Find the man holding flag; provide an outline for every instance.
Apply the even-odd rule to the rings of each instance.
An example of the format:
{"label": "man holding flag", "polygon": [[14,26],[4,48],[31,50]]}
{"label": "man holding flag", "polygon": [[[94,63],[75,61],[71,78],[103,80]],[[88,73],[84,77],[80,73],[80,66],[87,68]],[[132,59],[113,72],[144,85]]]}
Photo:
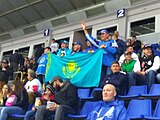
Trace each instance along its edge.
{"label": "man holding flag", "polygon": [[113,63],[116,59],[116,54],[118,45],[117,44],[114,40],[108,38],[109,36],[109,34],[107,30],[105,29],[104,29],[99,32],[101,40],[97,40],[90,35],[88,33],[86,25],[84,23],[82,24],[81,25],[81,26],[88,40],[95,46],[99,48],[103,49],[103,63],[102,67],[101,82],[105,77],[105,76],[111,73],[111,67],[112,61]]}

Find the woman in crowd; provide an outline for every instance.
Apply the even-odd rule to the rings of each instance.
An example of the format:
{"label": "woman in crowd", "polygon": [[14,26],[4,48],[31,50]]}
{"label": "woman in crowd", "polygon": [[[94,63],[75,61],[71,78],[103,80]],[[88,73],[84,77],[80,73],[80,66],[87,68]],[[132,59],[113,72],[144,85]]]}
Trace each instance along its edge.
{"label": "woman in crowd", "polygon": [[29,103],[28,105],[28,95],[21,82],[19,81],[14,81],[10,84],[12,92],[17,96],[17,101],[15,105],[13,106],[7,107],[3,107],[0,111],[0,120],[7,120],[8,116],[10,116],[10,115],[18,113],[19,114],[23,114],[27,111]]}
{"label": "woman in crowd", "polygon": [[0,107],[1,105],[0,109],[3,107],[1,106],[5,106],[5,104],[7,100],[7,99],[11,93],[11,91],[10,87],[6,84],[4,85],[3,86],[1,91],[0,89]]}

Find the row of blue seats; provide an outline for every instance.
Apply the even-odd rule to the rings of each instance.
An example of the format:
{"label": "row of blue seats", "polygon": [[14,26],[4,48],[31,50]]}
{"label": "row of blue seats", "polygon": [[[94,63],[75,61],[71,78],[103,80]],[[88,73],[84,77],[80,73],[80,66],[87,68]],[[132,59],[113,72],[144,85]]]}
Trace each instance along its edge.
{"label": "row of blue seats", "polygon": [[[131,97],[132,99],[132,97],[147,96],[160,96],[160,84],[153,84],[148,94],[147,93],[147,87],[146,85],[140,86],[131,86],[131,88],[129,90],[128,94],[124,96],[117,96],[120,98],[127,98]],[[93,88],[92,92],[89,88],[84,89],[80,89],[80,88],[76,91],[78,92],[78,96],[80,99],[79,103],[81,103],[81,100],[91,100],[93,99],[93,93],[96,91],[102,91],[102,89],[100,88]],[[12,117],[17,117],[22,118],[26,115],[23,115],[13,114]],[[80,104],[79,107],[79,109],[81,109],[82,104]],[[28,109],[29,110],[30,110],[32,105],[30,105]],[[90,107],[91,108],[93,107],[94,108],[96,105],[95,103],[95,106],[93,104],[92,107]],[[81,115],[83,113],[82,111]],[[92,102],[94,101],[90,101]],[[98,102],[94,102],[96,103]],[[90,108],[88,107],[86,107],[88,108]],[[92,110],[94,109],[92,109],[90,109]],[[80,111],[82,110],[78,110]]]}
{"label": "row of blue seats", "polygon": [[[150,91],[148,93],[147,89],[147,85],[135,86],[131,86],[127,94],[122,96],[123,95],[118,95],[118,98],[125,98],[140,97],[153,97],[160,96],[160,84],[153,84],[151,87]],[[96,91],[102,91],[102,89],[100,88],[94,88],[91,93],[90,95],[90,89],[88,88],[85,89],[78,89],[78,97],[81,99],[87,99],[85,100],[89,99],[93,99],[93,93]]]}
{"label": "row of blue seats", "polygon": [[[160,100],[158,100],[156,107],[154,111],[154,113],[152,116],[152,102],[149,98],[148,100],[131,100],[128,106],[127,111],[128,115],[130,118],[131,119],[137,119],[135,120],[139,119],[154,120],[160,120]],[[81,110],[77,115],[68,114],[68,117],[72,119],[83,118],[87,118],[87,115],[98,105],[98,101],[86,101]],[[125,101],[119,101],[123,106],[124,102]]]}
{"label": "row of blue seats", "polygon": [[128,95],[120,96],[119,94],[118,98],[123,98],[138,97],[155,97],[160,96],[160,84],[153,84],[151,87],[150,91],[148,93],[147,90],[147,85],[137,86],[131,86],[127,94]]}

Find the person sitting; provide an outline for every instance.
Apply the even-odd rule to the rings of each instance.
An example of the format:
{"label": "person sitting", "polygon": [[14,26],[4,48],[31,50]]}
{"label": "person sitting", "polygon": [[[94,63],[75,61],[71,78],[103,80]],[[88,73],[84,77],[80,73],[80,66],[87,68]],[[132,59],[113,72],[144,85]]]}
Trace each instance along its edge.
{"label": "person sitting", "polygon": [[53,102],[54,100],[55,89],[50,85],[47,85],[46,88],[45,92],[42,94],[42,97],[38,97],[36,98],[34,108],[33,106],[32,110],[28,111],[25,115],[25,116],[24,120],[29,120],[33,117],[35,116],[37,110],[40,105],[47,105],[47,103],[48,101]]}
{"label": "person sitting", "polygon": [[87,120],[130,120],[127,114],[126,109],[125,107],[118,102],[118,100],[116,100],[116,94],[117,96],[116,88],[113,84],[109,84],[109,83],[104,86],[102,91],[103,101],[98,103],[97,107],[94,108],[92,112],[88,115]]}
{"label": "person sitting", "polygon": [[7,100],[11,93],[12,92],[10,86],[6,84],[5,83],[2,87],[2,89],[0,91],[0,106],[2,107],[3,106],[7,106],[5,105]]}
{"label": "person sitting", "polygon": [[34,71],[30,69],[28,71],[28,77],[27,75],[28,81],[25,85],[26,86],[24,86],[28,93],[29,97],[29,103],[33,103],[34,98],[36,95],[37,94],[41,94],[43,91],[42,85],[38,79],[37,80],[36,75]]}
{"label": "person sitting", "polygon": [[70,113],[71,114],[75,114],[77,110],[77,106],[78,98],[77,91],[76,87],[71,84],[68,80],[64,82],[61,80],[63,79],[58,76],[55,76],[52,80],[51,84],[56,90],[55,97],[54,99],[55,103],[47,109],[46,110],[46,105],[39,106],[39,108],[38,108],[35,116],[35,120],[44,120],[44,118],[50,115],[55,113],[55,115],[54,120],[64,120],[65,116]]}
{"label": "person sitting", "polygon": [[159,68],[160,66],[156,64],[159,63],[160,63],[160,59],[159,56],[155,56],[153,53],[150,45],[145,45],[143,49],[143,54],[145,55],[141,58],[140,62],[141,68],[141,70],[135,73],[133,71],[132,74],[129,75],[129,81],[132,81],[133,85],[137,84],[135,83],[138,82],[142,84],[146,84],[146,82],[148,86],[148,90],[149,90],[152,84],[155,83],[156,76],[156,72]]}
{"label": "person sitting", "polygon": [[29,104],[28,101],[28,95],[26,91],[26,90],[21,82],[17,80],[14,80],[14,81],[10,83],[10,85],[12,92],[16,95],[17,99],[16,103],[12,106],[8,107],[9,106],[5,107],[2,107],[0,110],[0,120],[7,120],[7,118],[13,114],[18,114],[22,115],[20,114],[25,114],[25,113],[28,109]]}
{"label": "person sitting", "polygon": [[140,65],[139,61],[134,60],[132,57],[132,53],[130,52],[125,52],[124,55],[125,55],[125,59],[123,63],[121,65],[122,71],[128,73],[134,71],[135,72],[140,71]]}
{"label": "person sitting", "polygon": [[68,47],[68,43],[69,45],[68,41],[64,40],[62,40],[61,43],[61,47],[58,51],[57,56],[63,57],[64,56],[71,55],[71,51]]}
{"label": "person sitting", "polygon": [[102,87],[107,83],[113,83],[115,86],[117,90],[117,94],[120,95],[124,95],[124,94],[127,90],[127,82],[128,84],[127,77],[128,79],[127,75],[121,72],[120,71],[120,66],[118,62],[113,62],[111,66],[112,73],[111,74],[106,76],[105,78],[101,83],[100,87],[104,88]]}
{"label": "person sitting", "polygon": [[[133,46],[127,46],[125,53],[126,52],[131,52],[132,53],[131,56],[133,59],[134,60],[139,61],[138,55],[132,51],[135,51],[133,50]],[[122,54],[119,59],[119,61],[118,61],[120,65],[124,62],[125,58],[125,54]]]}

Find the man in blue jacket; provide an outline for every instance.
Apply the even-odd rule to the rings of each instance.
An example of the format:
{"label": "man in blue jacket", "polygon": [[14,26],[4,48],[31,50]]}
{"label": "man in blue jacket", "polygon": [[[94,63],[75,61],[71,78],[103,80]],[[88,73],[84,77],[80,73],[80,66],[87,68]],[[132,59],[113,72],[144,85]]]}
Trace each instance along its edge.
{"label": "man in blue jacket", "polygon": [[64,56],[71,55],[71,51],[72,52],[68,47],[68,43],[69,45],[68,41],[64,40],[62,40],[61,43],[61,47],[58,51],[57,56],[63,57]]}
{"label": "man in blue jacket", "polygon": [[99,48],[103,49],[104,53],[103,51],[103,59],[102,64],[103,62],[102,69],[101,79],[102,81],[105,77],[107,75],[111,73],[111,67],[110,69],[112,62],[114,62],[116,59],[116,54],[118,45],[116,44],[118,43],[114,42],[116,41],[108,38],[109,36],[109,34],[107,30],[105,29],[104,29],[99,32],[101,40],[97,40],[90,35],[88,33],[87,28],[85,24],[81,24],[83,30],[88,40],[95,46]]}
{"label": "man in blue jacket", "polygon": [[118,100],[115,99],[115,97],[117,93],[116,94],[116,89],[114,85],[112,84],[106,84],[103,88],[102,97],[103,95],[103,101],[99,103],[99,105],[88,115],[87,120],[130,120],[127,114],[126,109],[123,105],[119,104]]}
{"label": "man in blue jacket", "polygon": [[46,47],[44,50],[44,52],[41,56],[40,58],[39,56],[38,62],[37,60],[38,66],[36,72],[37,75],[39,80],[40,80],[41,84],[43,85],[43,83],[46,87],[47,83],[45,81],[45,76],[46,68],[48,60],[48,53],[52,52],[51,51],[51,48],[50,47]]}

